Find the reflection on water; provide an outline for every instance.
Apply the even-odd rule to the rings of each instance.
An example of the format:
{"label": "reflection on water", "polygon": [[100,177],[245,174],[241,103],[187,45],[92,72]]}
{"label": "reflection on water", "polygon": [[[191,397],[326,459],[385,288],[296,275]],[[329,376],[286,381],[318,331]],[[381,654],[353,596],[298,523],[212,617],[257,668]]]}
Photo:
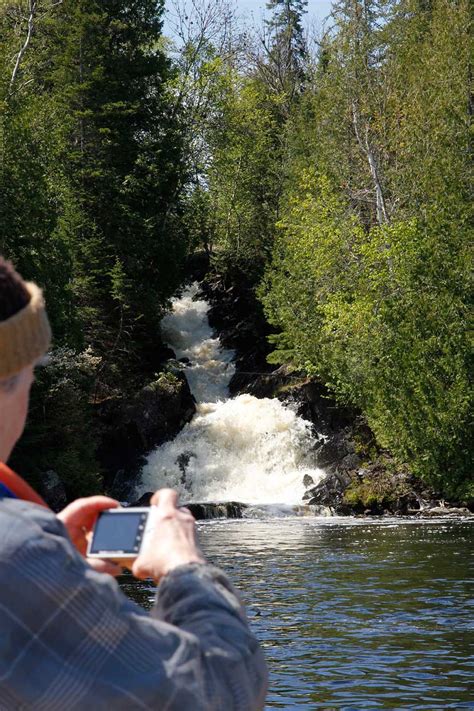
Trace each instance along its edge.
{"label": "reflection on water", "polygon": [[[272,676],[267,708],[346,709],[398,708],[403,709],[474,709],[474,630],[472,588],[472,567],[474,555],[474,526],[468,522],[416,522],[289,518],[285,519],[205,522],[200,525],[201,542],[208,558],[226,571],[242,592],[254,630],[264,646]],[[125,591],[146,607],[152,603],[153,589],[124,577],[121,583],[129,588]]]}

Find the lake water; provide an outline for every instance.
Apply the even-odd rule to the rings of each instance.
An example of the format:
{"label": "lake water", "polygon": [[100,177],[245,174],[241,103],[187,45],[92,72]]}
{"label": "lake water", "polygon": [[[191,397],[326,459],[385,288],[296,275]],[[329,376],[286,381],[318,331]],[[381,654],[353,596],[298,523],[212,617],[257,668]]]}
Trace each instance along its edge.
{"label": "lake water", "polygon": [[[209,560],[226,570],[244,598],[253,629],[263,645],[270,670],[270,686],[267,709],[427,709],[474,709],[474,602],[472,592],[474,552],[474,527],[470,521],[416,521],[288,517],[275,519],[211,521],[198,524],[202,546]],[[123,576],[121,584],[126,593],[145,607],[151,607],[155,591],[151,586]]]}

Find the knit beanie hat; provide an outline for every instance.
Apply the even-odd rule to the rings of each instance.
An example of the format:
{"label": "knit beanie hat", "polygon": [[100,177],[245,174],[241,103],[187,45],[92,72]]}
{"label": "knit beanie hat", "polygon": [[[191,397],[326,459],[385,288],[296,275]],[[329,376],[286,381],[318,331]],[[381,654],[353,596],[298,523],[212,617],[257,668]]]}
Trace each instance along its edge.
{"label": "knit beanie hat", "polygon": [[51,340],[51,331],[41,290],[33,282],[24,282],[9,263],[0,258],[0,380],[4,380],[17,374],[28,366],[33,364],[45,354],[49,347]]}

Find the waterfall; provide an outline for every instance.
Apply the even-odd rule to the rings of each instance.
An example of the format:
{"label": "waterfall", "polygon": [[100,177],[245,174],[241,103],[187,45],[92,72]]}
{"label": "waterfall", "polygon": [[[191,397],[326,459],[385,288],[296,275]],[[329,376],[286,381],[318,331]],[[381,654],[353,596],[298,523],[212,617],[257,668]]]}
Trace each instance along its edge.
{"label": "waterfall", "polygon": [[191,390],[197,401],[197,413],[172,442],[165,443],[150,454],[143,469],[138,494],[165,486],[177,489],[185,501],[239,501],[252,504],[300,504],[304,493],[303,477],[308,473],[317,484],[324,472],[310,465],[309,454],[314,443],[310,423],[297,416],[293,410],[276,399],[259,399],[247,394],[229,398],[228,385],[234,372],[232,351],[221,348],[219,339],[214,336],[207,319],[208,303],[198,296],[199,284],[194,284],[173,301],[172,310],[161,322],[164,337],[182,362]]}

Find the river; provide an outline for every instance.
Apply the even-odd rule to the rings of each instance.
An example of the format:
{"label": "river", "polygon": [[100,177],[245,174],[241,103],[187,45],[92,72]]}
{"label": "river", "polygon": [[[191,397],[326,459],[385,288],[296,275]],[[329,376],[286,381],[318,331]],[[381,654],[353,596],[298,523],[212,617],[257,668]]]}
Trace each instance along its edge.
{"label": "river", "polygon": [[[346,709],[474,709],[474,604],[472,594],[472,565],[474,561],[474,528],[470,523],[378,520],[295,518],[206,522],[198,524],[203,549],[211,561],[226,570],[242,593],[254,631],[263,644],[270,670],[270,687],[266,708]],[[151,586],[122,578],[124,589],[145,607],[151,607],[155,591]]]}
{"label": "river", "polygon": [[[186,501],[239,500],[251,504],[247,519],[201,522],[198,527],[203,550],[210,561],[226,570],[243,595],[253,629],[264,647],[271,677],[267,708],[346,709],[396,708],[403,709],[474,709],[474,603],[472,597],[472,568],[474,560],[474,528],[470,521],[335,518],[294,515],[303,493],[302,478],[307,473],[317,482],[324,473],[310,464],[312,429],[291,410],[275,400],[261,400],[245,395],[229,399],[226,386],[233,371],[231,352],[221,350],[206,321],[207,303],[196,299],[196,284],[176,300],[162,327],[178,358],[187,359],[186,374],[198,402],[198,413],[173,442],[163,445],[150,455],[137,493],[172,484]],[[151,607],[155,592],[152,586],[123,575],[120,583],[127,594],[146,607]]]}

